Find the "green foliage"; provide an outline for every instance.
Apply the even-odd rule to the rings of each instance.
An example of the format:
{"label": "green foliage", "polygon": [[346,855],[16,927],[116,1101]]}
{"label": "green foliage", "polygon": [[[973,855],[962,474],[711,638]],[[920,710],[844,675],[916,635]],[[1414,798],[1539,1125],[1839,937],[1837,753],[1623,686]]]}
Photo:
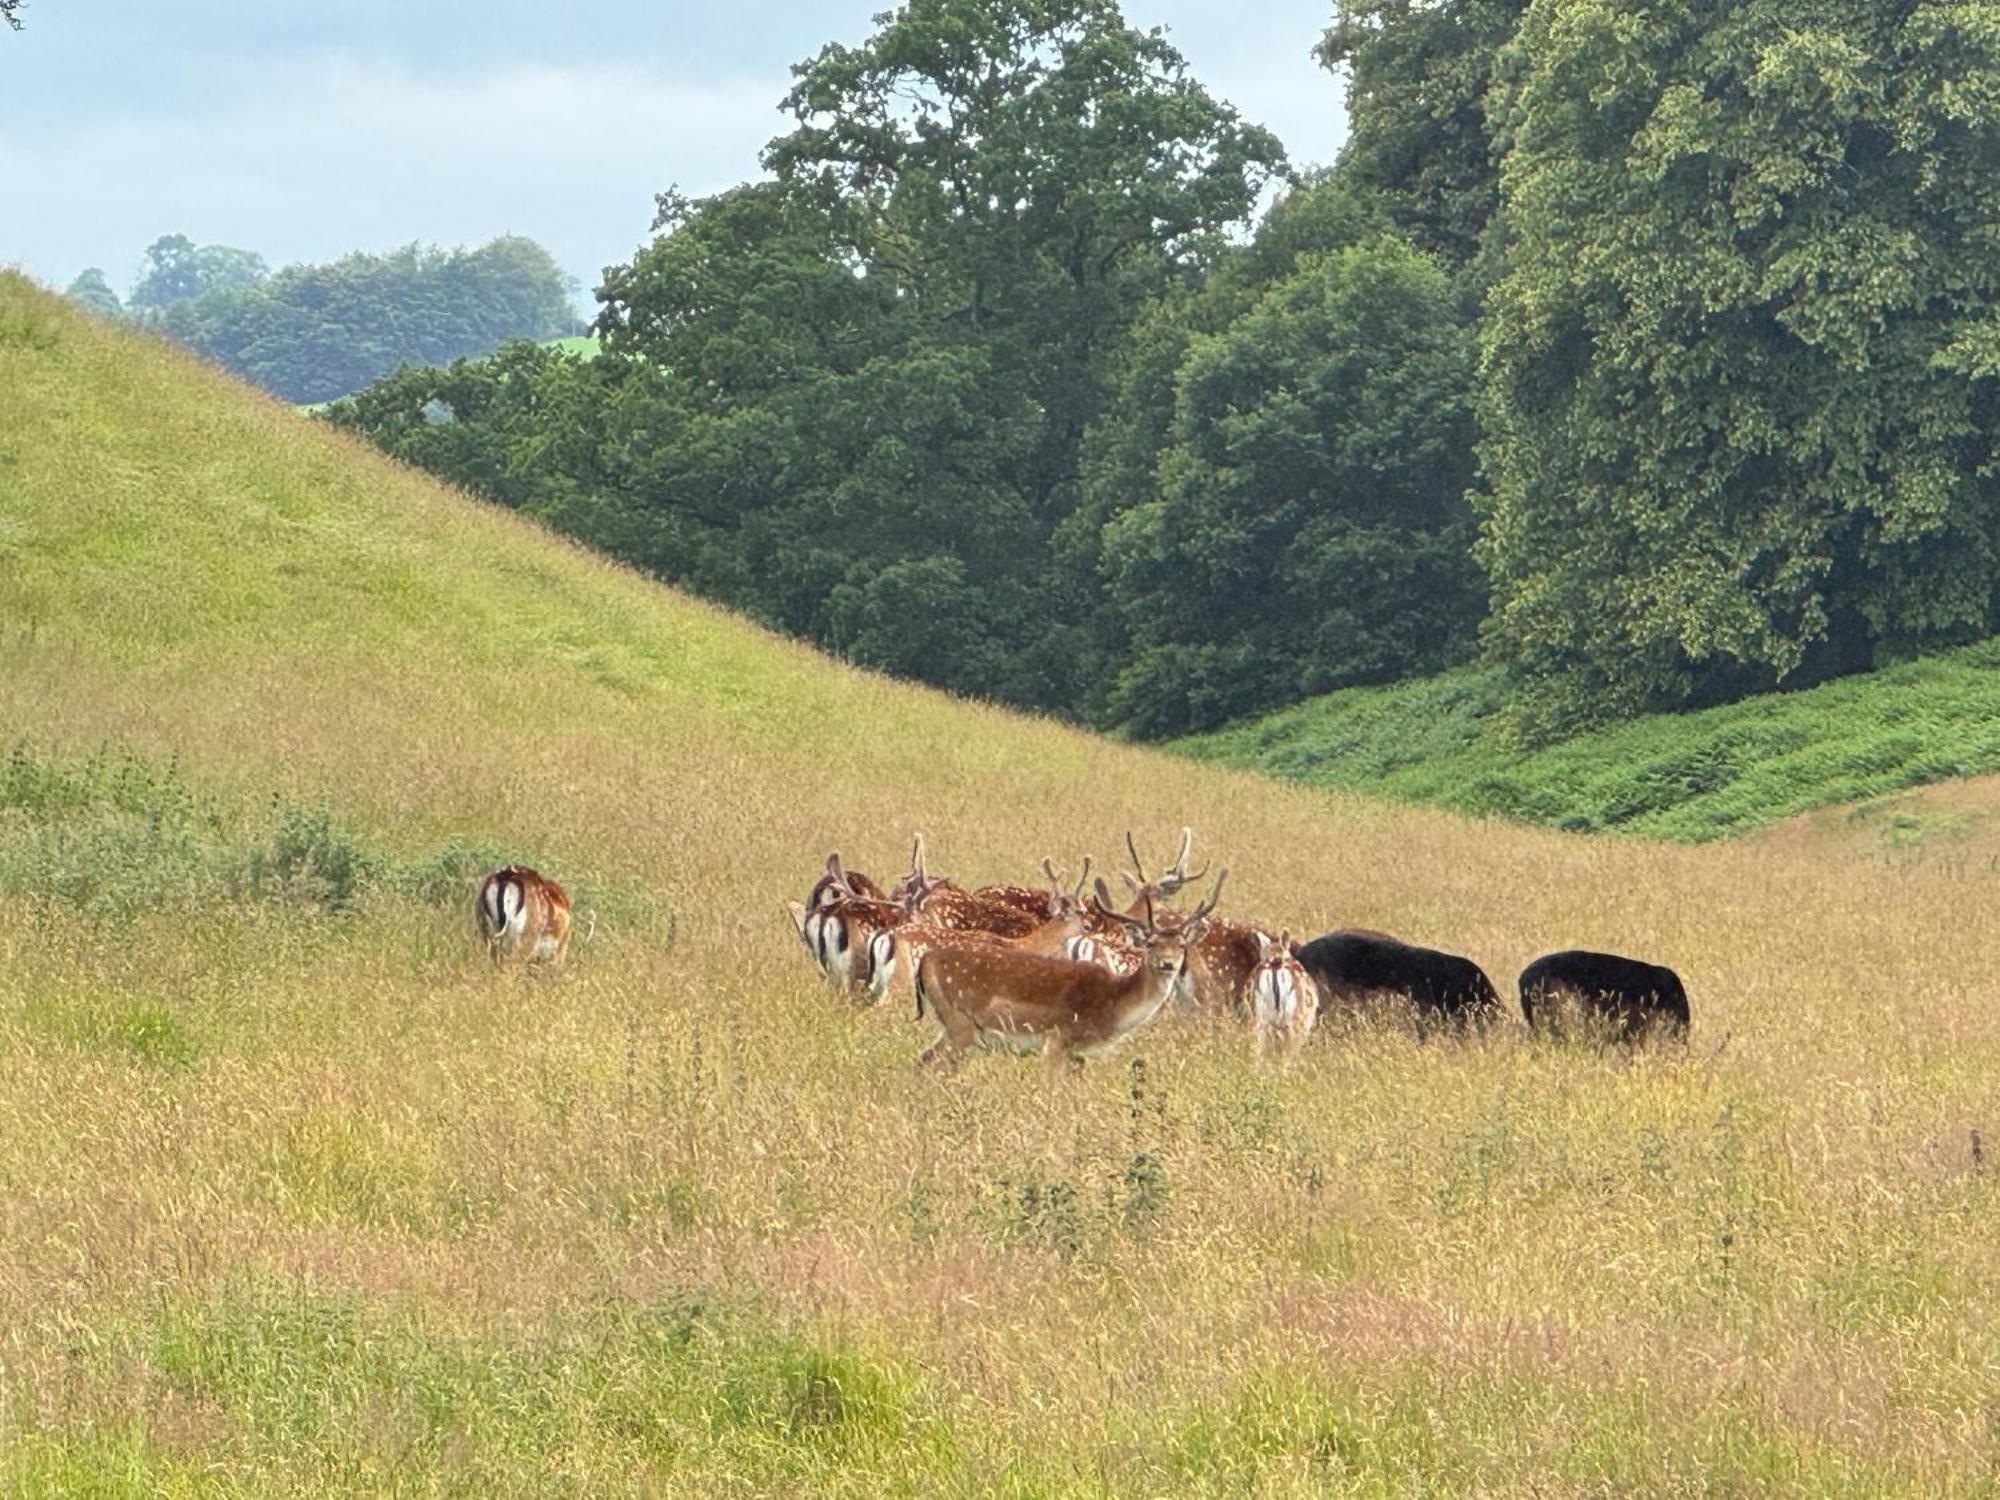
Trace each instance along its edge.
{"label": "green foliage", "polygon": [[1639,711],[1804,681],[1982,635],[1993,626],[2000,515],[1993,465],[2000,267],[1991,245],[2000,200],[2000,94],[1980,83],[2000,69],[2000,37],[1978,8],[1932,3],[1874,7],[1841,0],[1708,0],[1659,8],[1577,0],[1533,7],[1507,54],[1502,189],[1509,255],[1485,325],[1487,501],[1482,555],[1496,590],[1488,642],[1522,682],[1514,723],[1533,736]]}
{"label": "green foliage", "polygon": [[[160,308],[153,321],[162,332],[267,390],[295,403],[321,402],[353,392],[404,363],[441,364],[463,356],[483,354],[512,339],[545,339],[574,332],[576,320],[569,301],[571,281],[539,244],[509,235],[474,250],[443,251],[411,245],[386,255],[355,253],[325,265],[296,265],[270,276],[205,282],[191,291],[133,297],[133,306]],[[180,256],[168,259],[175,289],[188,278]]]}
{"label": "green foliage", "polygon": [[1497,155],[1487,120],[1495,62],[1528,8],[1528,0],[1452,0],[1423,4],[1405,0],[1336,0],[1336,19],[1321,40],[1317,53],[1328,68],[1345,70],[1349,132],[1340,159],[1342,181],[1379,196],[1397,223],[1421,246],[1456,266],[1475,259],[1498,202]]}
{"label": "green foliage", "polygon": [[117,317],[123,314],[124,308],[117,294],[110,286],[101,268],[91,267],[80,273],[66,289],[65,295],[101,316]]}
{"label": "green foliage", "polygon": [[1504,731],[1510,698],[1504,673],[1472,668],[1399,685],[1336,693],[1212,735],[1177,742],[1182,753],[1312,784],[1581,831],[1613,831],[1696,842],[1738,834],[1814,808],[1867,799],[1935,781],[2000,772],[2000,643],[1985,644],[1788,694],[1768,695],[1697,712],[1648,716],[1540,749],[1520,749]]}
{"label": "green foliage", "polygon": [[1298,257],[1289,273],[1241,295],[1242,310],[1209,334],[1192,318],[1168,334],[1160,352],[1178,349],[1178,367],[1163,381],[1166,358],[1142,357],[1128,373],[1138,390],[1121,415],[1171,396],[1172,414],[1156,424],[1156,452],[1106,460],[1096,477],[1122,490],[1130,505],[1104,528],[1105,588],[1131,643],[1111,701],[1114,717],[1145,735],[1207,727],[1337,686],[1435,669],[1468,645],[1480,615],[1481,587],[1468,558],[1472,349],[1447,276],[1431,259],[1392,237],[1378,237]]}
{"label": "green foliage", "polygon": [[[158,760],[105,748],[78,760],[47,755],[18,740],[0,763],[0,896],[47,900],[112,919],[221,901],[275,903],[332,914],[352,913],[376,890],[388,890],[436,906],[468,903],[481,878],[510,857],[490,842],[454,841],[423,857],[399,859],[359,838],[328,808],[274,796],[259,818],[231,817],[185,782],[176,759]],[[624,892],[608,889],[571,892],[622,920],[638,919],[647,907]]]}
{"label": "green foliage", "polygon": [[262,257],[253,252],[220,245],[198,246],[185,235],[175,234],[158,238],[146,251],[146,268],[131,291],[127,302],[133,310],[156,310],[211,293],[251,287],[263,281],[270,273]]}
{"label": "green foliage", "polygon": [[1115,351],[1144,308],[1170,288],[1194,284],[1283,161],[1276,141],[1203,92],[1161,37],[1135,30],[1104,0],[926,0],[888,16],[860,47],[829,47],[802,66],[788,105],[796,127],[768,148],[769,179],[697,202],[662,195],[658,240],[606,277],[601,358],[588,371],[524,353],[484,369],[402,374],[331,414],[394,452],[851,659],[964,692],[1088,716],[1104,698],[1106,627],[1094,569],[1069,563],[1063,539],[1078,529],[1082,435],[1110,400]]}

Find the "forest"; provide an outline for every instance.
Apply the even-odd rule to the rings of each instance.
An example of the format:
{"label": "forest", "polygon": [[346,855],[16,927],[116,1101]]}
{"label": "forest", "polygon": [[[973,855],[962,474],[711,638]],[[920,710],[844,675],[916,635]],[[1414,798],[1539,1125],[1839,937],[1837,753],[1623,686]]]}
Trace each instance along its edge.
{"label": "forest", "polygon": [[70,284],[67,295],[103,315],[128,318],[163,334],[285,400],[312,405],[354,392],[405,364],[429,365],[486,353],[513,339],[542,340],[573,333],[579,321],[570,303],[571,280],[542,246],[522,236],[503,236],[475,249],[443,250],[412,244],[386,254],[354,252],[324,264],[297,264],[272,273],[261,254],[225,245],[198,245],[184,234],[159,237],[147,248],[142,274],[122,300],[100,267],[85,270]]}
{"label": "forest", "polygon": [[700,200],[662,191],[652,238],[598,288],[599,360],[516,343],[492,358],[397,370],[331,410],[330,418],[425,468],[856,663],[1144,738],[1206,730],[1343,686],[1392,682],[1475,662],[1500,674],[1502,731],[1528,745],[1629,716],[1823,681],[1994,633],[2000,518],[1994,446],[2000,411],[2000,32],[1981,7],[1824,1],[1341,0],[1317,47],[1350,133],[1332,168],[1295,170],[1280,141],[1203,87],[1164,34],[1133,27],[1113,0],[911,0],[856,44],[830,44],[800,65],[758,178]]}

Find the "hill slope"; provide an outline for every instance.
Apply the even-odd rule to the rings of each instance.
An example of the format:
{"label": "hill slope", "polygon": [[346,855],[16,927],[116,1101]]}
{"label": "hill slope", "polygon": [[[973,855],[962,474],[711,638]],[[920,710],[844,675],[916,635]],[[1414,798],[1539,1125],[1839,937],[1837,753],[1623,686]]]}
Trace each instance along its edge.
{"label": "hill slope", "polygon": [[[1990,881],[1927,865],[1827,864],[1824,851],[1606,843],[1333,797],[1138,751],[847,671],[436,487],[190,362],[0,277],[0,702],[15,749],[0,779],[0,1484],[23,1494],[464,1491],[1067,1494],[1972,1490],[1991,1478],[1984,1405],[2000,1344],[1994,1188],[1967,1155],[2000,1090],[2000,1029],[1985,977],[2000,927]],[[1621,1058],[1499,1034],[1464,1044],[1337,1027],[1293,1073],[1261,1073],[1232,1031],[1165,1027],[1066,1085],[1000,1056],[937,1080],[911,1067],[927,1037],[900,1005],[854,1013],[820,992],[779,911],[832,846],[863,868],[893,867],[915,829],[964,878],[1023,878],[1041,853],[1110,855],[1127,826],[1159,842],[1184,821],[1233,869],[1227,906],[1307,930],[1354,921],[1472,952],[1502,979],[1547,947],[1623,946],[1679,965],[1697,1006],[1694,1049]],[[567,975],[498,979],[469,944],[469,878],[500,853],[526,855],[581,889],[604,920]]]}
{"label": "hill slope", "polygon": [[1423,681],[1335,693],[1220,732],[1179,741],[1173,748],[1195,758],[1310,784],[1580,831],[1610,830],[1696,842],[1739,834],[1812,809],[1873,798],[1915,786],[2000,770],[2000,642],[1985,643],[1794,693],[1767,695],[1700,712],[1650,716],[1527,753],[1500,745],[1491,729],[1503,701],[1497,676],[1470,668]]}

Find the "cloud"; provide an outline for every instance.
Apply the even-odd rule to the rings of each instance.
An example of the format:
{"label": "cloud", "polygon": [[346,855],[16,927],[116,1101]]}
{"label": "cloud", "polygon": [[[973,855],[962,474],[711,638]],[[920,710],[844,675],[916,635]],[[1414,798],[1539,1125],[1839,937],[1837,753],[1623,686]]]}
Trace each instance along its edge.
{"label": "cloud", "polygon": [[275,264],[409,242],[474,243],[508,231],[531,234],[586,279],[631,251],[648,232],[654,193],[676,182],[691,192],[713,191],[753,172],[758,149],[784,125],[776,107],[783,87],[767,77],[683,78],[661,69],[627,65],[512,65],[464,78],[424,76],[398,65],[325,57],[272,68],[251,91],[196,116],[110,119],[33,143],[0,137],[0,179],[8,182],[9,224],[23,230],[20,241],[0,227],[0,259],[19,258],[45,279],[64,280],[87,263],[103,264],[121,284],[150,240],[168,231],[257,250]]}

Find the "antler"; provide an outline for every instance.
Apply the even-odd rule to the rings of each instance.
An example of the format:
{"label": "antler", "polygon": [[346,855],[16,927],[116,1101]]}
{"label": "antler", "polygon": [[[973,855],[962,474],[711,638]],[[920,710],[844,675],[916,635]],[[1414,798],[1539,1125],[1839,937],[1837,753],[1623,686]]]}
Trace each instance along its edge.
{"label": "antler", "polygon": [[1218,902],[1229,873],[1228,867],[1224,867],[1218,874],[1210,896],[1191,913],[1184,924],[1184,928],[1191,928],[1204,920],[1213,910]]}
{"label": "antler", "polygon": [[1095,881],[1095,907],[1100,916],[1118,922],[1134,932],[1149,933],[1153,930],[1152,912],[1150,898],[1146,898],[1147,915],[1145,919],[1134,918],[1120,911],[1113,905],[1107,885],[1101,877]]}
{"label": "antler", "polygon": [[1157,879],[1147,880],[1130,831],[1126,835],[1126,843],[1135,873],[1122,877],[1136,894],[1154,894],[1164,898],[1172,896],[1185,886],[1202,878],[1209,867],[1207,862],[1198,870],[1189,873],[1185,865],[1191,851],[1192,827],[1183,827],[1180,846],[1174,861]]}
{"label": "antler", "polygon": [[838,853],[829,853],[826,867],[827,875],[841,892],[850,896],[854,894],[853,886],[841,863]]}
{"label": "antler", "polygon": [[1205,875],[1209,867],[1208,861],[1197,871],[1189,872],[1185,866],[1191,850],[1192,838],[1192,827],[1183,827],[1180,846],[1173,863],[1154,884],[1155,891],[1164,896],[1171,896],[1184,886],[1197,881]]}
{"label": "antler", "polygon": [[1089,855],[1084,855],[1082,862],[1081,871],[1077,880],[1073,885],[1061,876],[1050,857],[1043,857],[1041,867],[1050,882],[1052,894],[1078,906],[1084,902],[1093,862]]}

